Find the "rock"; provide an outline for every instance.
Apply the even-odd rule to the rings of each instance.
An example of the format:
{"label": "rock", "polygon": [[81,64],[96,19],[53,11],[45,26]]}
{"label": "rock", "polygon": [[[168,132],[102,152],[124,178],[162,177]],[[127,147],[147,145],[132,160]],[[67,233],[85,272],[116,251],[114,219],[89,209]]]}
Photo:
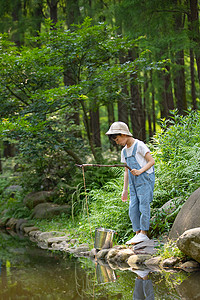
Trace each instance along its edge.
{"label": "rock", "polygon": [[38,235],[37,239],[39,240],[37,241],[46,241],[50,238],[55,237],[59,237],[64,235],[64,233],[62,232],[53,231],[49,232],[42,232],[42,233]]}
{"label": "rock", "polygon": [[14,218],[11,218],[7,221],[6,226],[6,227],[12,230],[15,230],[16,226],[18,220]]}
{"label": "rock", "polygon": [[23,232],[25,227],[30,227],[34,226],[34,224],[27,221],[27,222],[20,223],[22,224],[19,226],[19,230]]}
{"label": "rock", "polygon": [[145,265],[149,267],[150,266],[159,266],[162,260],[161,256],[156,256],[158,257],[152,257],[149,259],[145,261]]}
{"label": "rock", "polygon": [[5,228],[6,226],[7,221],[8,223],[9,218],[7,217],[3,217],[1,218],[0,219],[0,228]]}
{"label": "rock", "polygon": [[32,226],[30,227],[24,227],[24,231],[27,235],[28,234],[32,231],[37,231],[40,229],[38,227]]}
{"label": "rock", "polygon": [[148,246],[154,247],[156,244],[154,240],[146,240],[148,241],[144,241],[133,246],[133,250],[136,250],[147,247]]}
{"label": "rock", "polygon": [[193,273],[179,285],[176,286],[176,288],[180,297],[179,299],[188,299],[199,300],[200,298],[200,283],[199,285],[200,279],[200,272],[197,272]]}
{"label": "rock", "polygon": [[29,237],[31,237],[35,238],[41,234],[43,232],[39,230],[37,230],[29,232]]}
{"label": "rock", "polygon": [[23,201],[23,202],[29,209],[33,209],[36,206],[41,203],[45,203],[50,201],[53,200],[53,195],[54,197],[55,192],[51,191],[40,191],[36,192],[32,192],[26,195]]}
{"label": "rock", "polygon": [[200,227],[192,229],[186,231],[178,238],[177,243],[178,248],[184,253],[195,260],[200,263]]}
{"label": "rock", "polygon": [[25,219],[18,219],[16,223],[16,231],[19,231],[20,230],[20,226],[24,223],[26,223],[29,222]]}
{"label": "rock", "polygon": [[44,249],[48,249],[48,245],[46,241],[39,241],[37,245],[38,245],[39,248]]}
{"label": "rock", "polygon": [[199,219],[200,211],[200,189],[199,187],[196,191],[191,194],[191,195],[184,204],[178,214],[174,222],[171,230],[169,236],[170,239],[176,239],[187,230],[198,227],[200,227],[200,217]]}
{"label": "rock", "polygon": [[89,251],[89,246],[87,244],[83,244],[79,246],[80,247],[75,248],[73,252],[76,254],[84,253],[85,252]]}
{"label": "rock", "polygon": [[109,251],[109,249],[104,249],[100,250],[98,253],[97,251],[96,258],[102,260],[100,259],[105,259],[105,258]]}
{"label": "rock", "polygon": [[151,255],[148,255],[143,254],[139,255],[133,255],[129,257],[127,262],[131,268],[133,266],[136,264],[139,264],[143,263],[147,260],[151,258]]}
{"label": "rock", "polygon": [[119,250],[115,258],[117,262],[126,262],[129,257],[134,254],[132,250],[130,249],[121,249],[123,250]]}
{"label": "rock", "polygon": [[97,251],[94,247],[90,252],[89,256],[92,258],[93,258],[97,255]]}
{"label": "rock", "polygon": [[62,214],[63,213],[70,214],[71,212],[71,206],[69,205],[59,205],[51,203],[40,203],[42,204],[38,204],[35,208],[34,206],[33,212],[31,216],[31,218],[41,219],[45,218],[48,219],[52,218],[56,215]]}
{"label": "rock", "polygon": [[5,189],[3,194],[6,196],[10,195],[10,197],[14,197],[17,191],[18,192],[22,191],[22,186],[18,185],[12,185],[7,187],[5,188],[7,189]]}
{"label": "rock", "polygon": [[106,257],[107,260],[109,261],[113,261],[113,260],[117,254],[118,254],[119,250],[118,248],[111,248],[109,252],[108,250],[108,253]]}
{"label": "rock", "polygon": [[67,242],[71,241],[70,240],[69,235],[67,235],[63,236],[50,238],[47,239],[47,242],[49,246],[54,243],[57,243],[58,244],[64,241]]}
{"label": "rock", "polygon": [[166,268],[170,268],[176,265],[180,260],[178,257],[172,257],[170,258],[164,259],[161,263],[161,267]]}
{"label": "rock", "polygon": [[152,255],[156,253],[157,251],[158,250],[153,247],[149,246],[150,247],[147,247],[133,251],[136,253],[134,254],[151,254]]}
{"label": "rock", "polygon": [[191,260],[190,261],[186,261],[186,262],[179,265],[179,269],[180,268],[186,271],[195,271],[200,269],[200,264],[198,262]]}

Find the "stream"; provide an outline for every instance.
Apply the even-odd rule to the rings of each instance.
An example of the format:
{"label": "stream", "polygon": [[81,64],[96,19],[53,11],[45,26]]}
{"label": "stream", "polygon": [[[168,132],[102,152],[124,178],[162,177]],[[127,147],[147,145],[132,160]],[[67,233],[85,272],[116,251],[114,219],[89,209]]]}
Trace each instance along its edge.
{"label": "stream", "polygon": [[[147,269],[143,270],[135,270],[137,274],[132,270],[114,269],[102,262],[96,262],[88,258],[75,258],[68,254],[47,251],[39,248],[27,238],[13,233],[9,233],[0,231],[0,300],[15,300],[20,299],[31,300],[79,300],[98,299],[96,300],[113,299],[126,299],[124,300],[135,299],[139,300],[146,299],[151,300],[155,299],[162,300],[169,299],[200,300],[200,272],[168,271],[156,272]],[[138,275],[145,278],[145,280],[138,277]]]}

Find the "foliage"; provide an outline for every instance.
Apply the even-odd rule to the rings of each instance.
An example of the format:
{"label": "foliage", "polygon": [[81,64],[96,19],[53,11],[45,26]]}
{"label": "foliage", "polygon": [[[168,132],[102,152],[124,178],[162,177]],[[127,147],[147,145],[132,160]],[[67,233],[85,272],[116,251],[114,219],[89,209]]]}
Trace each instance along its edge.
{"label": "foliage", "polygon": [[[5,33],[1,37],[0,55],[2,62],[0,69],[0,115],[2,119],[0,126],[0,135],[3,140],[15,143],[20,155],[21,163],[25,169],[31,170],[30,176],[26,176],[28,172],[24,172],[23,186],[38,189],[43,187],[53,188],[58,185],[62,184],[62,178],[69,185],[73,178],[77,176],[74,166],[74,162],[81,164],[90,154],[97,161],[103,160],[101,152],[95,148],[91,133],[89,114],[95,99],[97,107],[93,110],[109,102],[110,98],[115,99],[123,98],[120,85],[131,78],[131,75],[145,67],[145,59],[134,61],[126,61],[122,63],[118,60],[119,56],[125,56],[137,41],[129,40],[116,34],[116,28],[112,28],[103,23],[93,26],[91,18],[86,18],[82,24],[75,26],[70,30],[65,30],[64,26],[58,23],[55,30],[52,30],[51,22],[47,19],[45,30],[36,38],[30,38],[30,45],[19,48],[9,41],[9,37]],[[77,125],[73,116],[78,112],[83,115],[81,124]],[[102,185],[102,173],[105,179],[106,172],[97,171],[95,176],[100,178],[100,185]],[[60,166],[61,159],[64,163]],[[31,176],[32,180],[28,180]]]}
{"label": "foliage", "polygon": [[178,115],[176,111],[170,120],[163,120],[161,133],[156,134],[154,138],[154,155],[159,163],[156,166],[156,187],[154,201],[154,207],[159,207],[170,199],[177,197],[181,200],[185,200],[193,191],[199,187],[200,179],[200,174],[199,170],[200,162],[200,140],[199,136],[200,124],[200,116],[199,112],[195,112],[193,111],[185,117]]}
{"label": "foliage", "polygon": [[158,249],[158,253],[157,254],[161,256],[162,260],[173,257],[177,257],[183,260],[186,257],[184,253],[176,246],[176,242],[170,240]]}
{"label": "foliage", "polygon": [[[200,179],[200,140],[199,138],[200,124],[199,112],[192,112],[185,117],[177,115],[174,111],[174,116],[171,120],[165,121],[166,124],[170,122],[170,126],[164,127],[161,132],[155,136],[153,145],[151,146],[156,163],[155,166],[156,177],[154,199],[152,203],[152,216],[154,216],[151,220],[151,235],[155,236],[169,231],[178,212],[191,193],[199,187]],[[89,225],[85,209],[79,226],[89,232],[90,226],[93,233],[95,228],[100,226],[116,230],[118,234],[116,237],[120,243],[132,235],[132,230],[128,215],[128,203],[124,203],[120,200],[123,181],[123,174],[120,174],[119,178],[106,183],[101,189],[92,189],[89,193],[90,224]],[[171,213],[163,210],[157,210],[172,198],[172,202],[175,208]]]}

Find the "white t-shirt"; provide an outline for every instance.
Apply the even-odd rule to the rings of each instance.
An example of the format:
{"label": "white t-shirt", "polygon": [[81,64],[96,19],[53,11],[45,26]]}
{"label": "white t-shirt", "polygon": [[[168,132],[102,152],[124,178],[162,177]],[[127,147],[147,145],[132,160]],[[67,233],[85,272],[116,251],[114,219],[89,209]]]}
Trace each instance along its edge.
{"label": "white t-shirt", "polygon": [[[150,152],[149,148],[141,141],[137,139],[136,138],[132,146],[128,148],[127,147],[127,146],[124,147],[121,152],[121,161],[122,163],[126,163],[125,157],[123,151],[125,149],[126,149],[127,157],[130,157],[132,155],[133,149],[136,143],[137,143],[137,149],[135,157],[141,168],[147,164],[148,162],[145,158],[146,153]],[[149,173],[152,173],[153,171],[153,167],[152,167],[145,172]]]}

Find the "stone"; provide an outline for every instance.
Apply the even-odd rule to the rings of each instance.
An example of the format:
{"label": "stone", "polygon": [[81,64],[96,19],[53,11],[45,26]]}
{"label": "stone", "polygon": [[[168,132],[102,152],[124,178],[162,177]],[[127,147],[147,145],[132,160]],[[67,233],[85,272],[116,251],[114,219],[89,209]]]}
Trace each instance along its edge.
{"label": "stone", "polygon": [[18,219],[16,225],[16,231],[19,231],[20,230],[20,226],[24,223],[25,223],[29,222],[25,219]]}
{"label": "stone", "polygon": [[187,230],[198,227],[200,227],[200,217],[199,219],[200,211],[200,188],[199,188],[194,192],[193,192],[189,198],[186,201],[179,212],[174,222],[171,230],[169,236],[170,239],[176,239],[181,235]]}
{"label": "stone", "polygon": [[24,231],[27,235],[28,234],[32,231],[36,231],[40,229],[39,228],[34,226],[30,226],[32,227],[24,227]]}
{"label": "stone", "polygon": [[199,300],[200,298],[200,272],[196,272],[191,274],[190,275],[187,279],[186,279],[179,285],[176,286],[176,289],[180,297],[179,299],[188,299]]}
{"label": "stone", "polygon": [[38,235],[37,239],[39,240],[37,241],[47,241],[49,238],[56,237],[64,236],[64,233],[62,232],[52,231],[50,232],[42,232],[42,233]]}
{"label": "stone", "polygon": [[191,260],[189,261],[187,261],[179,265],[179,269],[180,268],[186,271],[195,271],[200,269],[200,264],[198,262]]}
{"label": "stone", "polygon": [[97,251],[96,258],[102,260],[100,259],[105,259],[105,258],[109,251],[109,249],[104,249],[100,250],[98,253]]}
{"label": "stone", "polygon": [[5,228],[6,226],[7,221],[8,223],[9,218],[7,217],[3,217],[1,218],[0,219],[0,228]]}
{"label": "stone", "polygon": [[17,222],[17,219],[13,218],[11,218],[7,221],[6,226],[6,227],[10,229],[15,230]]}
{"label": "stone", "polygon": [[148,266],[159,266],[162,260],[161,256],[156,256],[158,257],[152,257],[149,259],[145,261],[145,265]]}
{"label": "stone", "polygon": [[37,231],[33,231],[29,232],[29,237],[37,238],[37,236],[38,236],[43,232],[39,230],[35,230]]}
{"label": "stone", "polygon": [[131,267],[135,265],[136,264],[141,264],[145,262],[147,260],[151,258],[151,255],[142,254],[140,255],[133,255],[129,257],[127,262],[130,266]]}
{"label": "stone", "polygon": [[106,257],[107,260],[110,261],[108,260],[113,260],[117,254],[118,254],[119,250],[118,248],[111,248]]}
{"label": "stone", "polygon": [[7,196],[9,195],[10,197],[14,197],[16,193],[17,192],[21,192],[22,190],[22,186],[18,185],[11,185],[7,187],[6,188],[4,191],[4,195]]}
{"label": "stone", "polygon": [[148,246],[154,247],[156,244],[154,240],[146,240],[148,241],[144,241],[133,246],[133,250],[136,250],[147,247]]}
{"label": "stone", "polygon": [[56,244],[63,242],[63,241],[67,242],[67,241],[69,242],[70,240],[69,235],[65,235],[65,236],[56,237],[52,237],[47,239],[47,242],[49,246],[53,243],[58,243]]}
{"label": "stone", "polygon": [[132,250],[130,249],[122,249],[121,251],[120,249],[115,257],[116,261],[119,262],[126,262],[129,257],[134,254]]}
{"label": "stone", "polygon": [[133,251],[136,253],[134,254],[152,254],[150,255],[156,254],[157,251],[158,250],[153,247],[149,246],[147,247]]}
{"label": "stone", "polygon": [[27,222],[20,223],[22,224],[19,226],[19,230],[23,232],[25,227],[30,227],[34,226],[34,224],[27,221]]}
{"label": "stone", "polygon": [[48,249],[48,245],[47,242],[43,241],[39,241],[37,245],[38,245],[39,248],[44,249]]}
{"label": "stone", "polygon": [[175,266],[180,260],[178,257],[172,257],[170,258],[164,259],[161,263],[161,267],[166,268],[170,268]]}
{"label": "stone", "polygon": [[69,205],[59,205],[52,203],[41,203],[34,207],[33,212],[31,216],[31,218],[42,219],[50,219],[57,215],[64,214],[62,213],[69,214],[71,213],[71,206]]}
{"label": "stone", "polygon": [[85,244],[81,245],[79,247],[75,248],[73,252],[76,254],[84,253],[85,252],[89,251],[89,246]]}
{"label": "stone", "polygon": [[53,195],[54,197],[55,192],[51,191],[38,191],[36,192],[32,192],[26,195],[23,201],[23,202],[29,209],[33,209],[36,206],[41,203],[45,203],[50,201],[53,200]]}
{"label": "stone", "polygon": [[200,263],[200,227],[192,229],[186,231],[178,238],[177,243],[177,247],[185,254]]}
{"label": "stone", "polygon": [[[92,258],[93,258],[97,255],[97,251],[94,247],[90,252],[89,256]],[[107,250],[107,249],[106,248],[106,250]]]}

